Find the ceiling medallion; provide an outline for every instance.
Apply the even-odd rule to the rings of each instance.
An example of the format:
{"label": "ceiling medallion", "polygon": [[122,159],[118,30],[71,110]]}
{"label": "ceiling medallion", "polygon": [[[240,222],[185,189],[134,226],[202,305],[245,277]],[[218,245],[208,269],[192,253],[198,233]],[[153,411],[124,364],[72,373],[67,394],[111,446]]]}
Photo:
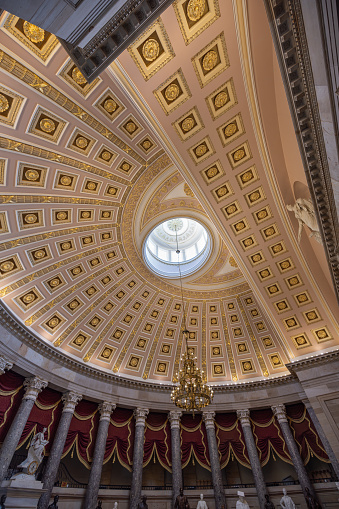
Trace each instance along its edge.
{"label": "ceiling medallion", "polygon": [[204,56],[202,64],[203,68],[205,71],[209,71],[213,69],[216,65],[218,61],[218,55],[216,51],[212,50],[211,50]]}
{"label": "ceiling medallion", "polygon": [[180,90],[177,84],[170,84],[165,90],[165,98],[169,101],[173,101],[179,96]]}
{"label": "ceiling medallion", "polygon": [[224,91],[221,91],[223,92],[218,93],[214,100],[214,104],[216,108],[220,108],[224,106],[229,100],[229,98],[228,94]]}
{"label": "ceiling medallion", "polygon": [[0,94],[0,113],[3,113],[9,109],[9,103],[6,97],[2,94]]}
{"label": "ceiling medallion", "polygon": [[180,359],[181,367],[176,375],[178,382],[171,392],[171,399],[176,406],[187,411],[192,411],[194,417],[195,412],[201,410],[212,402],[213,398],[213,390],[206,384],[207,378],[205,373],[197,367],[196,363],[197,359],[194,355],[194,351],[188,348],[188,342],[189,332],[186,327],[186,318],[184,300],[183,296],[182,281],[180,263],[180,252],[178,242],[178,237],[177,233],[182,225],[175,223],[182,219],[175,219],[168,222],[168,227],[175,230],[176,236],[176,252],[178,256],[178,266],[183,314],[183,328],[182,332],[185,345],[185,351]]}
{"label": "ceiling medallion", "polygon": [[47,133],[49,133],[53,132],[56,128],[55,124],[52,119],[45,118],[39,121],[41,122],[39,123],[41,130]]}
{"label": "ceiling medallion", "polygon": [[109,113],[113,113],[117,108],[118,106],[116,102],[114,100],[110,99],[106,99],[103,106],[105,110]]}
{"label": "ceiling medallion", "polygon": [[30,181],[34,181],[38,180],[39,176],[39,172],[37,170],[31,169],[30,170],[26,170],[25,174],[25,178]]}
{"label": "ceiling medallion", "polygon": [[85,138],[81,136],[76,139],[75,143],[77,146],[78,147],[82,149],[86,148],[88,144],[88,140]]}
{"label": "ceiling medallion", "polygon": [[32,42],[35,44],[39,43],[43,41],[45,37],[45,31],[37,26],[26,21],[23,24],[23,28],[25,36]]}
{"label": "ceiling medallion", "polygon": [[27,214],[25,217],[25,222],[31,224],[35,223],[38,219],[36,214]]}
{"label": "ceiling medallion", "polygon": [[196,155],[197,157],[201,157],[203,155],[207,152],[207,148],[205,144],[202,144],[198,146],[195,150]]}
{"label": "ceiling medallion", "polygon": [[127,123],[125,127],[127,131],[131,134],[137,129],[137,127],[135,123],[131,121]]}
{"label": "ceiling medallion", "polygon": [[245,155],[245,151],[242,149],[240,149],[236,151],[233,156],[234,160],[237,161],[241,160]]}
{"label": "ceiling medallion", "polygon": [[15,266],[13,262],[9,261],[5,261],[7,262],[2,262],[0,266],[1,271],[5,272],[9,272],[9,271],[13,270],[14,266]]}
{"label": "ceiling medallion", "polygon": [[81,86],[86,84],[87,82],[87,81],[81,72],[77,67],[74,67],[71,74],[72,74],[72,78],[77,84]]}
{"label": "ceiling medallion", "polygon": [[203,15],[206,7],[206,1],[204,0],[189,0],[187,7],[187,15],[190,20],[194,22],[198,21]]}
{"label": "ceiling medallion", "polygon": [[194,126],[194,119],[192,117],[188,117],[182,122],[182,126],[181,126],[183,131],[187,132],[191,130]]}
{"label": "ceiling medallion", "polygon": [[226,137],[230,137],[231,136],[237,131],[237,125],[234,123],[230,123],[232,124],[227,125],[224,131]]}
{"label": "ceiling medallion", "polygon": [[142,53],[145,60],[151,62],[155,60],[158,56],[160,51],[159,44],[155,39],[148,39],[144,44],[142,48]]}

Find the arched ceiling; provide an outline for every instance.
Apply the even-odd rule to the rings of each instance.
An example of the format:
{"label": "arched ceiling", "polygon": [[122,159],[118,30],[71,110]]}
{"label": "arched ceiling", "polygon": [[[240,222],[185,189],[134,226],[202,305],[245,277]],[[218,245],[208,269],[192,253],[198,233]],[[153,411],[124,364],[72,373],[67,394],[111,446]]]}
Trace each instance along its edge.
{"label": "arched ceiling", "polygon": [[212,255],[202,269],[184,280],[185,308],[190,334],[189,347],[194,350],[211,383],[220,384],[283,376],[289,373],[285,365],[295,359],[339,347],[335,299],[329,283],[322,247],[304,229],[300,246],[296,242],[297,223],[284,207],[296,198],[308,196],[307,188],[268,28],[263,5],[239,2],[206,0],[203,11],[187,11],[187,2],[178,0],[112,66],[90,85],[84,81],[53,36],[44,32],[42,41],[29,40],[20,19],[5,13],[2,17],[0,64],[0,115],[1,133],[0,186],[0,293],[4,307],[29,331],[52,348],[84,364],[121,377],[167,383],[174,380],[183,346],[180,331],[183,313],[178,281],[163,280],[149,271],[142,258],[143,241],[154,226],[171,217],[189,217],[199,220],[210,232],[213,242]]}

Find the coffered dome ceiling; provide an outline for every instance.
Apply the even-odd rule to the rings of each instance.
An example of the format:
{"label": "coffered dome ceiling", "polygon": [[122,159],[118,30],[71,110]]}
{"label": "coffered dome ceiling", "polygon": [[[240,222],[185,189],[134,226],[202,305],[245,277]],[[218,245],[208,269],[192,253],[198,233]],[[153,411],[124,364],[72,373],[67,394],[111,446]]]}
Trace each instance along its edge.
{"label": "coffered dome ceiling", "polygon": [[198,221],[208,232],[212,249],[202,268],[183,279],[190,348],[194,350],[211,383],[220,384],[283,376],[289,373],[285,365],[295,359],[338,348],[335,296],[331,288],[322,246],[304,229],[299,247],[296,239],[298,224],[285,205],[309,196],[263,6],[227,0],[198,2],[177,0],[101,77],[88,85],[52,35],[28,27],[19,19],[6,13],[2,16],[0,64],[1,181],[0,212],[0,293],[4,308],[43,343],[80,363],[125,378],[158,383],[172,383],[183,347],[180,333],[183,311],[178,280],[159,277],[149,270],[143,258],[144,241],[154,227],[171,218],[186,218]]}

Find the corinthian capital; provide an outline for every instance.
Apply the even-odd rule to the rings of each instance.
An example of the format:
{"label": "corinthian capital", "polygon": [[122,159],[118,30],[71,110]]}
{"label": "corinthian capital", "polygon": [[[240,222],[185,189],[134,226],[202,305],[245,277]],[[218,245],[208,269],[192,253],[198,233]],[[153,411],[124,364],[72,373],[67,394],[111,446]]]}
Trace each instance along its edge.
{"label": "corinthian capital", "polygon": [[149,410],[144,408],[137,408],[135,409],[134,410],[134,415],[136,422],[135,426],[145,426],[145,421],[147,416],[149,412]]}
{"label": "corinthian capital", "polygon": [[243,409],[241,410],[237,410],[237,417],[239,418],[242,427],[246,426],[250,427],[251,426],[250,419],[250,411],[247,409]]}
{"label": "corinthian capital", "polygon": [[100,418],[100,420],[105,420],[110,421],[111,414],[116,407],[116,406],[117,405],[107,401],[103,401],[99,406]]}
{"label": "corinthian capital", "polygon": [[6,359],[2,356],[0,356],[0,375],[4,374],[6,370],[10,370],[13,366],[13,363],[12,363]]}
{"label": "corinthian capital", "polygon": [[73,413],[75,409],[76,406],[82,398],[82,395],[79,394],[73,391],[70,391],[63,394],[62,399],[64,406],[63,408],[63,412],[68,412]]}
{"label": "corinthian capital", "polygon": [[208,411],[203,411],[203,412],[202,416],[205,424],[206,429],[211,428],[215,429],[214,428],[214,422],[215,412],[210,410],[206,410]]}
{"label": "corinthian capital", "polygon": [[279,423],[286,422],[287,422],[286,409],[284,404],[278,404],[280,405],[273,406],[271,407],[273,412]]}
{"label": "corinthian capital", "polygon": [[35,401],[38,395],[41,391],[43,389],[47,387],[48,383],[48,382],[38,377],[35,377],[31,378],[26,378],[23,385],[24,385],[25,389],[25,394],[23,397],[23,399]]}
{"label": "corinthian capital", "polygon": [[179,429],[180,427],[180,418],[182,414],[182,411],[178,410],[173,410],[169,412],[168,417],[170,424],[171,429]]}

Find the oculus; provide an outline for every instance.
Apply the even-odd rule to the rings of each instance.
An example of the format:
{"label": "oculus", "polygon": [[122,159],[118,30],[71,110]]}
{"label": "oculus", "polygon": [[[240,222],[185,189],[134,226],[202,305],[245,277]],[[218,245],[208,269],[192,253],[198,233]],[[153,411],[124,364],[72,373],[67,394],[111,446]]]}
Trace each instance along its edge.
{"label": "oculus", "polygon": [[[208,258],[211,250],[212,242],[209,234],[202,224],[194,220],[186,218],[174,218],[162,223],[153,229],[144,242],[143,251],[143,257],[148,267],[155,273],[163,277],[177,279],[179,276],[178,262],[180,262],[181,275],[185,277],[199,270],[204,264]],[[177,253],[177,239],[180,246],[180,254]]]}

